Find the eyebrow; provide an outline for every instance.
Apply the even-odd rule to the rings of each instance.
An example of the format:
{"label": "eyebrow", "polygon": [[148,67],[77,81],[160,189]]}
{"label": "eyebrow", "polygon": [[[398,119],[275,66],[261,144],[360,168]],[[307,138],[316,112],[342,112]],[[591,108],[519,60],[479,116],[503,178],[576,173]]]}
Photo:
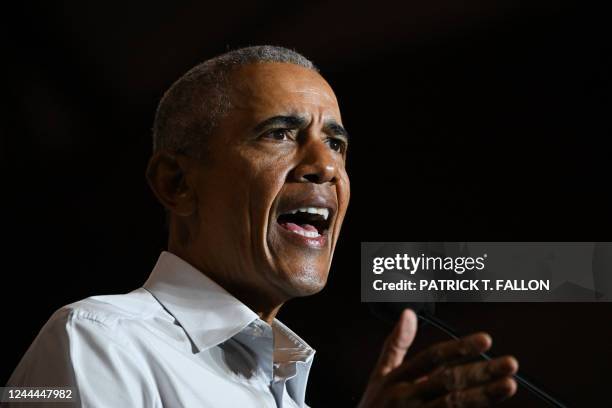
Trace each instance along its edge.
{"label": "eyebrow", "polygon": [[281,127],[292,128],[292,129],[305,127],[307,123],[307,119],[305,117],[296,115],[279,115],[267,119],[261,122],[255,126],[254,131],[256,132],[260,132],[267,128],[272,127]]}
{"label": "eyebrow", "polygon": [[341,136],[348,141],[349,139],[349,135],[345,128],[336,121],[334,119],[330,119],[324,122],[324,131],[327,133],[337,136]]}
{"label": "eyebrow", "polygon": [[[283,127],[293,129],[305,128],[308,122],[307,117],[296,115],[278,115],[269,118],[261,122],[254,127],[254,132],[260,132],[271,127]],[[327,133],[337,136],[341,136],[348,140],[349,139],[349,135],[345,128],[333,119],[329,119],[324,122],[323,130]]]}

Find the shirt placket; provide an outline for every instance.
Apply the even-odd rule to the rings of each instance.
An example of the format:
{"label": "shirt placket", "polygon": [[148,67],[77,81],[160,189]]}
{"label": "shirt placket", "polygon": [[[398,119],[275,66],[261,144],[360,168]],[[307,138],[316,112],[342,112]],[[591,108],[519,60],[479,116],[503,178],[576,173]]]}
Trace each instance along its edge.
{"label": "shirt placket", "polygon": [[255,354],[258,367],[258,373],[267,384],[278,408],[283,408],[286,378],[275,379],[274,373],[275,367],[273,362],[274,354],[274,345],[273,332],[271,326],[260,320],[255,320],[250,324],[237,336],[237,340],[250,349]]}

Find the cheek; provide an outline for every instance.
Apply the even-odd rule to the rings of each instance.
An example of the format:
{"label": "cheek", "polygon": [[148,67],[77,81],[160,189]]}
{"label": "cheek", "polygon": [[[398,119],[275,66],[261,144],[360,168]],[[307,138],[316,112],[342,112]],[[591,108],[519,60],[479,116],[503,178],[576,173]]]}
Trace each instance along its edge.
{"label": "cheek", "polygon": [[339,178],[340,179],[336,187],[337,187],[339,208],[341,217],[344,218],[344,214],[348,206],[350,199],[350,180],[344,168],[342,168]]}
{"label": "cheek", "polygon": [[260,228],[265,228],[266,226],[271,207],[282,189],[285,183],[288,174],[291,168],[290,158],[284,157],[277,157],[267,154],[252,154],[244,155],[241,155],[242,168],[240,176],[244,181],[240,184],[244,186],[246,195],[242,199],[246,201],[242,205],[248,205],[252,226],[255,231],[261,232]]}
{"label": "cheek", "polygon": [[[274,184],[275,180],[280,178],[284,181],[286,172],[285,169],[288,169],[293,156],[289,150],[275,151],[268,149],[248,146],[246,147],[238,147],[234,153],[234,159],[232,162],[241,169],[244,177],[251,179],[266,179],[270,184]],[[279,177],[282,172],[283,176]]]}

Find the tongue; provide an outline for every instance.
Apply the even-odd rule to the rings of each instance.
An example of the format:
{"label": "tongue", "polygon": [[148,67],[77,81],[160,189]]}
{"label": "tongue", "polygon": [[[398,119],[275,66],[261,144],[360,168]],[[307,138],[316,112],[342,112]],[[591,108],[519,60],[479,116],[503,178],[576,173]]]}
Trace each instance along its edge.
{"label": "tongue", "polygon": [[306,224],[298,225],[294,223],[288,222],[282,224],[285,228],[291,231],[303,231],[318,232],[318,230],[313,226],[309,224]]}

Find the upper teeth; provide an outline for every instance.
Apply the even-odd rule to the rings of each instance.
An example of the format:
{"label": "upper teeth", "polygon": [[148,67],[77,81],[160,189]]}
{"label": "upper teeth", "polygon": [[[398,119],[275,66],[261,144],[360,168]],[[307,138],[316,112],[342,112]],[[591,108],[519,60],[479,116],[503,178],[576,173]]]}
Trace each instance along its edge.
{"label": "upper teeth", "polygon": [[296,214],[297,212],[301,212],[321,215],[326,221],[329,215],[329,210],[326,208],[309,207],[305,207],[303,208],[299,208],[295,210],[291,211],[291,214]]}

